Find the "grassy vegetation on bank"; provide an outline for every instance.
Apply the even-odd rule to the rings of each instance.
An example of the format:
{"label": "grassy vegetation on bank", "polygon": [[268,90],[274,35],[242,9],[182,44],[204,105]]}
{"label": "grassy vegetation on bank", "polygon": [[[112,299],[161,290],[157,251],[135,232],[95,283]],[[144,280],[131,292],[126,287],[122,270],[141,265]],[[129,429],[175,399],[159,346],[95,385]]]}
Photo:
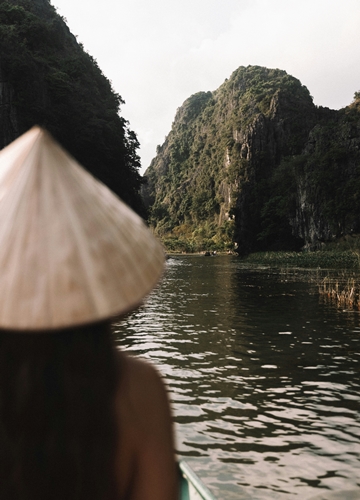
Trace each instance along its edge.
{"label": "grassy vegetation on bank", "polygon": [[[313,251],[269,251],[252,253],[241,259],[245,262],[257,264],[263,264],[312,268],[360,269],[360,235],[348,235],[333,242],[325,244],[321,250]],[[207,251],[213,252],[234,253],[235,249],[233,239],[234,221],[227,221],[220,227],[213,223],[205,222],[202,226],[195,227],[189,224],[183,224],[178,226],[171,231],[162,234],[158,231],[154,231],[162,242],[167,252],[172,253],[203,253]]]}
{"label": "grassy vegetation on bank", "polygon": [[275,252],[260,252],[251,254],[243,260],[253,263],[291,266],[308,268],[355,269],[360,269],[360,235],[348,235],[335,241],[325,244],[321,250],[314,251],[292,252],[285,252],[281,251]]}
{"label": "grassy vegetation on bank", "polygon": [[[354,310],[360,310],[360,281],[359,277],[360,263],[360,238],[357,234],[356,236],[346,237],[332,243],[325,245],[323,250],[310,252],[267,252],[255,253],[250,255],[244,259],[245,262],[278,266],[325,269],[329,270],[328,275],[321,279],[318,285],[319,295],[326,301],[341,309]],[[335,276],[334,272],[329,269],[335,270]]]}
{"label": "grassy vegetation on bank", "polygon": [[333,251],[325,250],[324,251],[304,252],[260,252],[251,254],[243,259],[245,261],[251,263],[287,266],[292,267],[317,268],[335,268],[358,269],[360,268],[360,253],[352,250],[331,250]]}
{"label": "grassy vegetation on bank", "polygon": [[185,223],[175,227],[173,230],[162,234],[158,230],[156,233],[161,240],[167,252],[172,253],[201,253],[206,251],[227,252],[234,249],[233,237],[234,221],[225,221],[220,227],[214,223],[206,222],[196,227]]}
{"label": "grassy vegetation on bank", "polygon": [[[331,269],[360,269],[360,249],[343,249],[329,246],[324,250],[308,252],[289,252],[285,251],[267,252],[258,252],[250,254],[245,257],[241,257],[242,261],[252,264],[260,264],[278,266]],[[168,253],[203,253],[207,251],[222,253],[230,253],[234,252],[234,246],[230,241],[225,242],[213,237],[207,237],[203,235],[196,235],[191,238],[183,236],[168,235],[160,239]]]}
{"label": "grassy vegetation on bank", "polygon": [[319,294],[323,299],[340,308],[353,309],[360,310],[360,285],[359,280],[352,277],[339,277],[335,278],[328,276],[322,282],[319,286]]}

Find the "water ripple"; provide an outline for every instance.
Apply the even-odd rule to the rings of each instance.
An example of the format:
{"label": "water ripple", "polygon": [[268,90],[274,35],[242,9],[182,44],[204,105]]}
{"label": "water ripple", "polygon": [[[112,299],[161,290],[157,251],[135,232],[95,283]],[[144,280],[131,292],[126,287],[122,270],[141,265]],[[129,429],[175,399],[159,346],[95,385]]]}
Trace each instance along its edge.
{"label": "water ripple", "polygon": [[135,355],[151,359],[157,366],[167,381],[175,419],[177,449],[179,456],[184,456],[220,500],[251,499],[308,499],[320,493],[360,488],[360,397],[359,358],[360,327],[356,315],[346,315],[318,301],[314,283],[317,271],[262,268],[246,268],[239,259],[228,257],[205,258],[186,256],[168,259],[164,280],[150,296],[147,303],[114,327],[119,346]]}

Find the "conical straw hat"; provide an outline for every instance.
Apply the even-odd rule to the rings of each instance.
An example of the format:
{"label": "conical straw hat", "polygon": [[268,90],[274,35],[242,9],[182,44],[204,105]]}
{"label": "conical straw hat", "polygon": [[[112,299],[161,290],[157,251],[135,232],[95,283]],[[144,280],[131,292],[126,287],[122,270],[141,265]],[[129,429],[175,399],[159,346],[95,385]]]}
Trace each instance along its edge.
{"label": "conical straw hat", "polygon": [[38,127],[34,127],[0,152],[0,328],[27,330],[55,329],[94,322],[127,312],[140,304],[143,298],[153,287],[161,275],[164,257],[162,248],[140,218],[105,186],[94,178],[60,147],[47,132]]}

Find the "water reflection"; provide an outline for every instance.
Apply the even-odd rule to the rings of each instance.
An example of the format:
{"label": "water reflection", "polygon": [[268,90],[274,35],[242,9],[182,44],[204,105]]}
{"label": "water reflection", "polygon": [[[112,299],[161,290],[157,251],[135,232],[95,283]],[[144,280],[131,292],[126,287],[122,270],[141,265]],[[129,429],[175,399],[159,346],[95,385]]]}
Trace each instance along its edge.
{"label": "water reflection", "polygon": [[321,491],[358,488],[360,484],[359,349],[360,332],[357,313],[343,313],[319,301],[313,271],[294,270],[290,271],[244,267],[239,259],[227,256],[211,258],[186,256],[169,259],[163,280],[144,306],[126,318],[122,325],[116,325],[117,339],[121,347],[154,361],[167,380],[174,409],[179,455],[184,456],[220,499],[310,498]]}

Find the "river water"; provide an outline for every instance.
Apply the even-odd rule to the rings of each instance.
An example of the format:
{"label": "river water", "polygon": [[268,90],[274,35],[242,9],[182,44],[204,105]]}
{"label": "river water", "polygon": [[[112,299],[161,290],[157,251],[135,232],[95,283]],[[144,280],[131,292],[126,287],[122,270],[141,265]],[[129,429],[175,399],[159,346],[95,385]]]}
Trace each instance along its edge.
{"label": "river water", "polygon": [[319,278],[319,270],[274,269],[264,266],[250,267],[234,256],[177,256],[168,259],[163,279],[144,305],[115,327],[118,344],[132,354],[150,359],[162,373],[168,385],[176,424],[177,454],[186,460],[219,500],[252,499],[307,499],[341,490],[340,499],[360,498],[360,313],[340,310],[319,298],[316,282]]}

